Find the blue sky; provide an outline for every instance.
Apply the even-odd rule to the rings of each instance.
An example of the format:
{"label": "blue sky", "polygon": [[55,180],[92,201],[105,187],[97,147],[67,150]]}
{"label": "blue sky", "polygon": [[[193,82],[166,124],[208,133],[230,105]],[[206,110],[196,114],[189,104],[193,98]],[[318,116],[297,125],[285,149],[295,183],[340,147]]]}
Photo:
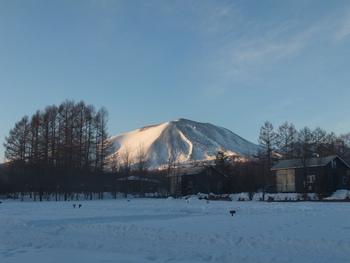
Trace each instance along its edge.
{"label": "blue sky", "polygon": [[29,1],[21,0],[1,0],[0,5],[0,139],[0,159],[3,160],[3,142],[10,129],[25,115],[29,116],[49,105],[58,105],[66,99],[78,101],[82,100],[98,108],[105,106],[109,113],[108,131],[111,136],[133,130],[146,125],[157,124],[181,118],[210,123],[227,128],[239,135],[256,143],[260,128],[267,119],[277,127],[285,121],[294,123],[297,129],[307,126],[313,129],[319,126],[329,132],[333,131],[338,134],[350,132],[350,2],[321,0],[271,1],[219,1],[196,0],[166,1],[54,0]]}

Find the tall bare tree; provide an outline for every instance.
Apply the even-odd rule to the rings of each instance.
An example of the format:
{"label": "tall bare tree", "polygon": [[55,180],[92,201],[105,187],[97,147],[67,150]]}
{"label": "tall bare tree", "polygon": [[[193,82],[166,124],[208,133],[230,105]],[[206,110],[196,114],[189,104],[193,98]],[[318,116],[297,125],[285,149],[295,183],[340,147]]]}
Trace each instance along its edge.
{"label": "tall bare tree", "polygon": [[258,141],[260,146],[261,146],[261,157],[267,161],[267,165],[266,168],[268,169],[267,174],[268,174],[267,179],[268,180],[264,180],[265,182],[266,183],[271,184],[272,182],[271,175],[271,171],[270,171],[272,164],[272,157],[273,151],[275,147],[277,139],[277,135],[274,131],[274,128],[272,124],[268,121],[266,121],[262,127],[260,129],[260,133]]}
{"label": "tall bare tree", "polygon": [[[28,180],[26,175],[28,174],[27,167],[27,157],[30,151],[29,137],[30,129],[29,116],[24,116],[20,121],[16,123],[14,128],[10,130],[9,135],[5,137],[4,147],[5,149],[5,158],[10,161],[11,179],[13,183],[13,187],[12,190],[16,192],[21,192],[22,196],[27,187]],[[16,195],[14,193],[14,198]]]}
{"label": "tall bare tree", "polygon": [[98,169],[103,170],[106,164],[105,160],[106,156],[110,153],[111,140],[108,140],[107,126],[108,116],[108,112],[105,108],[101,108],[97,113],[96,117],[95,118],[96,140],[96,147],[95,158],[96,162],[95,165],[95,169]]}
{"label": "tall bare tree", "polygon": [[338,137],[337,144],[337,154],[342,158],[348,163],[350,163],[350,133],[345,133],[347,134],[342,134]]}
{"label": "tall bare tree", "polygon": [[318,127],[313,131],[312,131],[314,138],[314,153],[320,156],[325,156],[327,153],[327,132],[319,127]]}
{"label": "tall bare tree", "polygon": [[28,116],[24,116],[20,121],[16,123],[14,128],[10,130],[9,135],[5,137],[4,147],[5,149],[5,158],[14,162],[18,168],[20,174],[24,173],[26,163],[26,159],[29,152],[29,139],[30,125]]}
{"label": "tall bare tree", "polygon": [[131,151],[129,146],[127,144],[124,150],[121,154],[121,172],[125,179],[123,187],[124,189],[123,188],[125,198],[127,198],[127,196],[129,189],[129,182],[128,180],[131,173]]}
{"label": "tall bare tree", "polygon": [[136,161],[133,173],[137,176],[139,180],[138,185],[139,183],[140,193],[143,195],[146,191],[146,185],[147,185],[146,181],[148,173],[149,166],[147,157],[147,153],[144,146],[140,144],[135,157]]}
{"label": "tall bare tree", "polygon": [[227,152],[228,151],[221,147],[220,147],[215,157],[215,168],[224,174],[229,175],[229,174],[231,170],[231,165],[230,156],[228,156]]}
{"label": "tall bare tree", "polygon": [[296,140],[297,140],[297,132],[293,124],[289,124],[288,122],[284,122],[278,129],[277,131],[276,138],[276,144],[277,148],[281,151],[282,154],[284,159],[289,159],[293,157],[294,156]]}
{"label": "tall bare tree", "polygon": [[315,139],[315,133],[308,128],[309,127],[304,127],[298,131],[298,140],[296,150],[296,159],[294,159],[298,166],[302,167],[303,169],[304,192],[305,198],[306,196],[308,191],[307,180],[307,176],[308,174],[307,169],[309,165],[310,158],[314,155],[315,151],[316,142]]}
{"label": "tall bare tree", "polygon": [[145,148],[144,146],[140,144],[136,155],[136,171],[139,177],[143,176],[141,175],[147,172],[149,167],[148,162],[147,155],[147,151],[146,153]]}

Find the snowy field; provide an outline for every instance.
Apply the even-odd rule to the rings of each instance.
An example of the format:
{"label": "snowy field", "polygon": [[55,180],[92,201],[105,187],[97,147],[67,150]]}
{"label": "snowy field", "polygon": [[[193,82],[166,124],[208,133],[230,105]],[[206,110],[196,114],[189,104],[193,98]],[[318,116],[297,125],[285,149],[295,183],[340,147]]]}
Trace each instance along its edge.
{"label": "snowy field", "polygon": [[[350,203],[336,203],[304,202],[282,203],[223,201],[212,201],[208,202],[194,198],[186,199],[138,199],[129,199],[58,202],[52,201],[39,202],[11,200],[1,200],[0,209],[0,263],[18,262],[75,263],[107,263],[118,262],[122,263],[147,262],[180,262],[184,263],[209,262],[279,262],[313,262],[317,263],[350,262]],[[73,204],[82,204],[81,208],[73,208]],[[236,214],[231,216],[229,210],[236,210]]]}

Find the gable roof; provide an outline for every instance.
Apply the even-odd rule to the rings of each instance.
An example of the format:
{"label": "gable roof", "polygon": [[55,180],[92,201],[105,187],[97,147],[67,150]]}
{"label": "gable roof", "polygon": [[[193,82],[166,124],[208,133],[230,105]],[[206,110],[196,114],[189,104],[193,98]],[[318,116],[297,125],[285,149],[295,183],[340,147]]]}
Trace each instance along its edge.
{"label": "gable roof", "polygon": [[191,175],[198,174],[202,172],[208,168],[209,167],[203,166],[191,166],[193,167],[189,167],[181,168],[180,170],[180,174],[185,175]]}
{"label": "gable roof", "polygon": [[[342,160],[339,156],[335,155],[330,155],[332,156],[322,157],[314,157],[307,159],[306,164],[307,167],[311,167],[326,166],[328,163],[337,158],[343,162],[349,169],[350,167],[344,160]],[[275,165],[271,168],[271,170],[275,170],[290,169],[300,168],[305,167],[300,159],[289,159],[287,160],[281,160]]]}

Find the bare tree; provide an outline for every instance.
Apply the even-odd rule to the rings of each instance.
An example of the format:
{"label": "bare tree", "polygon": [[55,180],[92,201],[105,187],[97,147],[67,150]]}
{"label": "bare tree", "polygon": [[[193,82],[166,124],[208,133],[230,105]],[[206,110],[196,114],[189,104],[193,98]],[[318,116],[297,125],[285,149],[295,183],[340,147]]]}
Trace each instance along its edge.
{"label": "bare tree", "polygon": [[322,129],[319,127],[318,127],[312,132],[314,136],[314,153],[320,155],[318,156],[322,156],[326,155],[327,135],[326,131]]}
{"label": "bare tree", "polygon": [[332,155],[337,154],[337,137],[335,133],[333,132],[329,132],[331,133],[327,134],[326,139],[327,144],[326,146],[326,150],[325,150],[327,155]]}
{"label": "bare tree", "polygon": [[107,130],[108,112],[105,108],[101,108],[97,113],[96,117],[95,118],[96,140],[96,147],[95,158],[96,162],[95,165],[95,169],[98,169],[103,170],[106,164],[105,159],[108,154],[109,154],[109,150],[111,145],[111,141],[108,138]]}
{"label": "bare tree", "polygon": [[129,183],[128,179],[130,175],[131,169],[131,152],[129,146],[127,145],[124,150],[121,154],[121,159],[122,161],[121,166],[121,170],[122,174],[125,178],[124,185],[123,184],[124,191],[123,189],[125,198],[127,198],[128,190],[129,192]]}
{"label": "bare tree", "polygon": [[183,188],[182,185],[182,177],[180,169],[180,164],[176,156],[169,156],[168,160],[166,162],[166,175],[168,179],[168,187],[170,195],[174,196],[175,198],[179,197],[182,193]]}
{"label": "bare tree", "polygon": [[[277,140],[277,136],[273,129],[274,129],[273,125],[270,122],[266,121],[262,127],[260,129],[260,133],[258,141],[260,146],[261,146],[262,151],[261,149],[260,155],[262,158],[267,160],[267,166],[266,168],[268,169],[267,174],[268,174],[267,179],[268,180],[264,179],[264,183],[272,184],[270,183],[272,182],[271,175],[271,171],[270,171],[272,164],[272,154]],[[264,174],[266,173],[263,170]]]}
{"label": "bare tree", "polygon": [[233,172],[231,176],[232,180],[233,180],[232,184],[233,188],[232,188],[235,193],[247,192],[251,201],[253,196],[258,188],[263,184],[261,176],[261,171],[259,171],[259,163],[250,158],[242,162],[235,162],[233,166]]}
{"label": "bare tree", "polygon": [[338,137],[337,142],[337,154],[347,162],[350,163],[350,133],[345,133],[347,134],[342,134]]}
{"label": "bare tree", "polygon": [[56,147],[55,146],[56,141],[57,125],[57,107],[55,106],[50,106],[45,108],[45,110],[42,116],[41,128],[42,130],[42,144],[44,163],[48,166],[53,167],[54,165],[54,160]]}
{"label": "bare tree", "polygon": [[312,157],[315,152],[316,140],[315,133],[308,128],[309,127],[304,127],[298,131],[298,141],[296,149],[296,154],[299,159],[307,159],[311,157]]}
{"label": "bare tree", "polygon": [[56,146],[55,148],[56,143],[57,123],[57,106],[49,106],[45,108],[45,111],[41,115],[41,129],[40,127],[41,133],[41,150],[42,164],[41,162],[43,174],[47,183],[47,191],[51,191],[55,192],[56,201],[58,199],[58,195],[57,186],[58,188],[57,179],[58,174],[55,170],[55,154]]}
{"label": "bare tree", "polygon": [[117,152],[110,156],[109,157],[109,161],[108,166],[111,168],[110,179],[111,192],[112,196],[116,199],[117,197],[118,183],[118,179],[120,170],[120,166],[118,158],[118,152]]}
{"label": "bare tree", "polygon": [[224,148],[220,147],[215,157],[215,168],[218,170],[222,173],[227,175],[230,173],[231,167],[231,163],[230,158],[227,154],[227,152]]}
{"label": "bare tree", "polygon": [[25,115],[20,121],[16,123],[14,128],[9,131],[9,136],[5,136],[4,149],[5,147],[5,159],[12,162],[10,167],[12,179],[15,183],[13,189],[15,191],[19,191],[24,192],[24,188],[26,183],[26,178],[24,177],[26,172],[26,160],[29,153],[29,130],[30,132],[29,117]]}
{"label": "bare tree", "polygon": [[137,162],[136,164],[136,168],[138,175],[142,175],[142,173],[147,172],[149,167],[148,163],[147,154],[143,145],[140,145],[138,150],[137,153],[136,158]]}
{"label": "bare tree", "polygon": [[34,200],[36,200],[36,193],[39,193],[39,198],[41,202],[43,199],[44,189],[47,185],[46,186],[46,181],[44,177],[45,175],[43,169],[42,159],[43,147],[42,140],[43,136],[41,126],[42,128],[42,116],[38,110],[32,117],[30,123],[29,142],[30,148],[30,152],[28,156],[28,172],[27,176],[30,182],[31,189],[29,190],[34,190]]}
{"label": "bare tree", "polygon": [[84,170],[87,170],[92,166],[93,152],[95,137],[94,126],[95,128],[94,121],[95,109],[92,105],[88,105],[84,110],[85,121],[84,124],[84,137],[83,142],[84,140],[84,157],[83,166]]}
{"label": "bare tree", "polygon": [[288,122],[285,122],[278,128],[276,136],[276,144],[277,148],[281,151],[282,154],[284,159],[288,159],[293,157],[295,149],[295,145],[297,138],[297,132],[293,124],[289,124]]}
{"label": "bare tree", "polygon": [[303,127],[305,128],[300,129],[298,133],[298,140],[296,150],[296,157],[295,161],[298,166],[302,167],[303,173],[304,195],[305,199],[308,191],[307,180],[307,178],[308,173],[307,169],[309,165],[310,158],[313,156],[316,143],[315,142],[315,133],[311,131],[308,127]]}
{"label": "bare tree", "polygon": [[10,130],[9,137],[6,136],[4,145],[5,149],[5,156],[6,160],[12,160],[19,164],[19,170],[22,174],[24,171],[26,160],[29,150],[29,137],[28,139],[29,133],[29,120],[28,116],[24,116],[20,121],[16,123],[14,128]]}
{"label": "bare tree", "polygon": [[147,152],[145,150],[144,146],[140,144],[136,156],[136,160],[135,173],[138,177],[140,181],[139,183],[140,187],[141,194],[143,195],[147,189],[145,189],[146,185],[145,181],[146,179],[149,167],[148,162],[147,156]]}

